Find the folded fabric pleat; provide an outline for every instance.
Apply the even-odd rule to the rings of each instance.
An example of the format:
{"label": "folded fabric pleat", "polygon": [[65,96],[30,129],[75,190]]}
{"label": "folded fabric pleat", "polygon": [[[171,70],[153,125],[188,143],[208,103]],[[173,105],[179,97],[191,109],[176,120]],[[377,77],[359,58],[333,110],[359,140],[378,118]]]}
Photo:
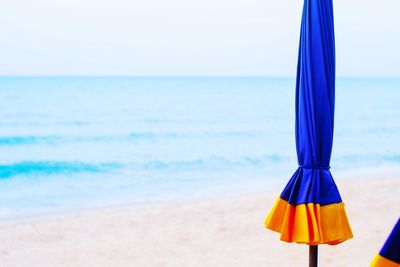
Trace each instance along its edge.
{"label": "folded fabric pleat", "polygon": [[271,212],[265,221],[265,227],[282,234],[280,236],[282,241],[299,243],[311,245],[328,244],[335,245],[353,237],[352,232],[347,217],[343,202],[323,206],[313,203],[297,205],[292,205],[282,198],[278,198]]}
{"label": "folded fabric pleat", "polygon": [[385,258],[378,254],[379,255],[376,255],[370,266],[373,267],[400,267],[400,264]]}

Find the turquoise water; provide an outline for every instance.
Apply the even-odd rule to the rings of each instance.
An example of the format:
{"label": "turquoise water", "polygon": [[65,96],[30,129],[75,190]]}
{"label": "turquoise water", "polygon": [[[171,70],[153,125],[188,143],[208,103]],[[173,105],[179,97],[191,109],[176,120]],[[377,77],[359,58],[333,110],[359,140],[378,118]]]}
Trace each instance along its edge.
{"label": "turquoise water", "polygon": [[[71,209],[173,199],[265,190],[285,184],[296,168],[294,133],[294,79],[280,78],[176,78],[0,78],[0,218]],[[386,165],[400,165],[400,79],[338,79],[337,84],[335,139],[331,166],[334,175],[350,169]]]}

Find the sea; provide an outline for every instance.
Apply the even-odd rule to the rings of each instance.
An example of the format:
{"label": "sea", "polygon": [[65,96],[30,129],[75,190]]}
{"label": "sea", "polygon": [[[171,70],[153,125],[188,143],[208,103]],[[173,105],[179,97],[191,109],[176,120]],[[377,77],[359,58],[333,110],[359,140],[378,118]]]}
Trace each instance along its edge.
{"label": "sea", "polygon": [[[1,77],[0,82],[0,220],[5,219],[75,210],[166,201],[199,199],[282,189],[297,167],[294,133],[295,112],[294,108],[295,78],[247,77]],[[400,78],[337,78],[336,89],[335,130],[331,167],[334,178],[339,180],[347,171],[385,166],[400,167]]]}

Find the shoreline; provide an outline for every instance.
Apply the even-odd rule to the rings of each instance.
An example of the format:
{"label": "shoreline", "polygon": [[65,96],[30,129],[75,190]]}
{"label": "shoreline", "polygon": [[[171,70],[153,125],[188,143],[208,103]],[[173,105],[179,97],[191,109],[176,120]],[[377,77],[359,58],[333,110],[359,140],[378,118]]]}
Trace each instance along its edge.
{"label": "shoreline", "polygon": [[[209,190],[205,190],[198,192],[193,195],[183,195],[178,197],[141,200],[134,200],[127,202],[114,204],[96,205],[90,205],[82,207],[74,207],[48,210],[15,215],[0,217],[0,226],[5,223],[12,222],[28,221],[43,218],[60,217],[84,213],[99,212],[129,208],[135,208],[146,207],[156,205],[170,205],[182,203],[195,203],[207,201],[215,201],[231,198],[249,197],[262,194],[274,194],[279,195],[290,178],[290,175],[295,172],[296,168],[295,166],[289,176],[282,175],[283,178],[273,177],[266,177],[265,180],[258,179],[254,179],[248,182],[243,182],[227,186],[229,190],[222,193],[221,184]],[[339,170],[331,170],[334,180],[338,185],[341,193],[340,183],[350,183],[365,180],[370,180],[383,175],[388,176],[398,176],[400,180],[400,166],[396,164],[387,164],[370,167],[359,167],[351,169]],[[274,185],[266,185],[269,183]]]}
{"label": "shoreline", "polygon": [[[303,266],[307,264],[308,246],[279,242],[279,235],[264,228],[262,224],[281,190],[264,190],[264,192],[244,194],[232,197],[221,197],[184,201],[168,201],[164,203],[152,203],[93,209],[17,220],[0,221],[0,262],[2,266],[44,266],[209,266]],[[354,178],[338,179],[336,182],[342,195],[354,234],[354,238],[338,246],[320,246],[320,264],[324,266],[368,266],[371,260],[380,249],[400,213],[400,178],[398,172],[384,172],[377,170],[364,179],[362,174]],[[377,176],[380,179],[369,179]]]}

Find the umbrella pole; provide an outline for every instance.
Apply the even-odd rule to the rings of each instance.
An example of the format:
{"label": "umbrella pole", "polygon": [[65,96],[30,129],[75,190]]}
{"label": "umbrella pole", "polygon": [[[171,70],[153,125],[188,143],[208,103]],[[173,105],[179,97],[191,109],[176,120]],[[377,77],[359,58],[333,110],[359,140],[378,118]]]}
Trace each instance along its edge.
{"label": "umbrella pole", "polygon": [[309,246],[309,267],[317,267],[318,265],[318,246],[316,245],[312,246]]}

